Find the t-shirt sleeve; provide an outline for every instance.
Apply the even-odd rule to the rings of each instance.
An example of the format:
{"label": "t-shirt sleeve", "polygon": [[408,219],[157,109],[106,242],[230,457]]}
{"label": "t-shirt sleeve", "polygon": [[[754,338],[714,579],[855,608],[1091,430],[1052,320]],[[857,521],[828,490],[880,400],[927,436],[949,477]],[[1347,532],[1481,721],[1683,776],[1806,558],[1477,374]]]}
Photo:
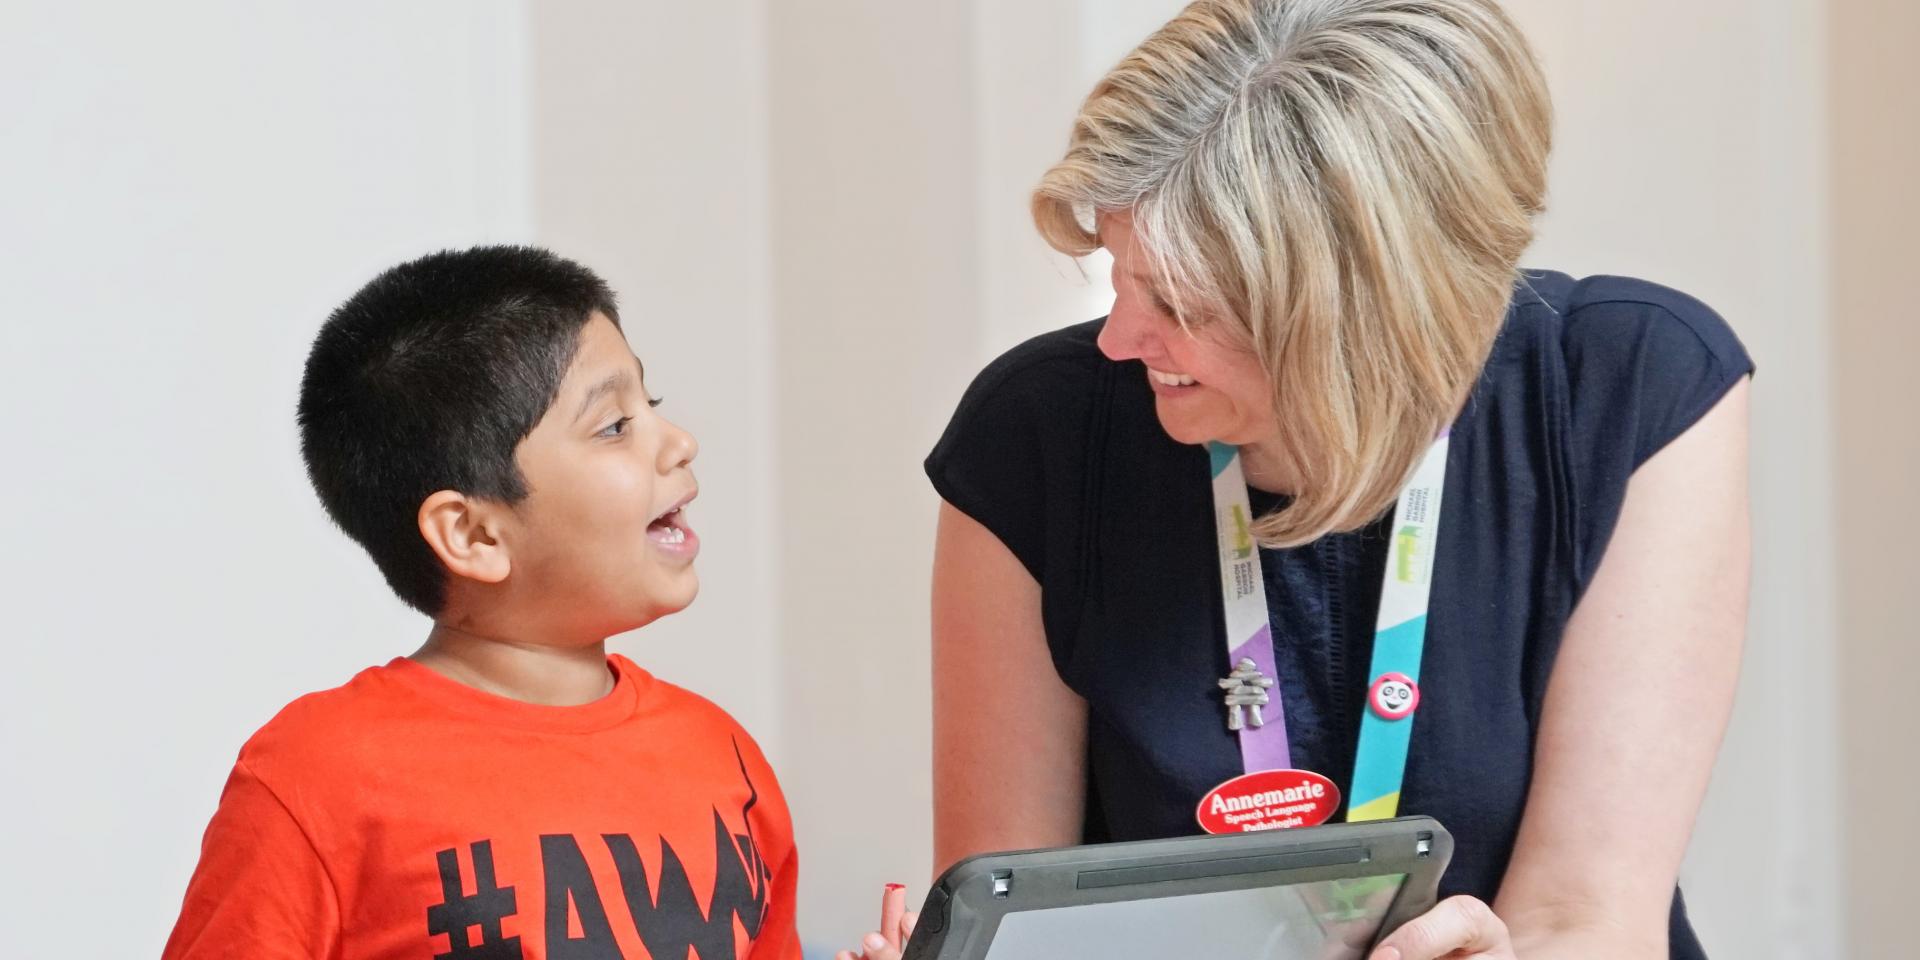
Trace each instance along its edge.
{"label": "t-shirt sleeve", "polygon": [[163,960],[193,960],[235,957],[264,958],[332,958],[338,951],[339,916],[335,888],[309,838],[271,789],[250,771],[243,761],[235,766],[203,839],[201,858],[190,881],[179,918],[164,951]]}
{"label": "t-shirt sleeve", "polygon": [[748,960],[802,960],[802,952],[796,926],[797,885],[799,866],[798,852],[794,850],[790,852],[773,879],[766,913]]}
{"label": "t-shirt sleeve", "polygon": [[759,852],[771,874],[767,882],[765,908],[755,932],[748,960],[803,960],[797,926],[797,885],[799,873],[799,854],[794,840],[791,815],[781,783],[756,740],[739,723],[715,706],[707,705],[723,722],[757,795],[750,823]]}
{"label": "t-shirt sleeve", "polygon": [[1085,429],[1097,375],[1098,353],[1091,340],[1098,326],[1087,324],[1048,334],[1021,345],[991,363],[968,387],[945,431],[924,463],[932,486],[945,501],[990,530],[1043,585],[1049,559],[1049,541],[1067,519],[1047,507],[1075,502],[1086,446]]}
{"label": "t-shirt sleeve", "polygon": [[1565,335],[1571,426],[1569,441],[1580,543],[1585,547],[1579,560],[1580,586],[1590,581],[1623,504],[1631,474],[1693,426],[1738,383],[1754,372],[1754,363],[1728,323],[1708,306],[1686,295],[1649,283],[1619,278],[1598,278],[1584,282],[1584,302],[1566,318]]}

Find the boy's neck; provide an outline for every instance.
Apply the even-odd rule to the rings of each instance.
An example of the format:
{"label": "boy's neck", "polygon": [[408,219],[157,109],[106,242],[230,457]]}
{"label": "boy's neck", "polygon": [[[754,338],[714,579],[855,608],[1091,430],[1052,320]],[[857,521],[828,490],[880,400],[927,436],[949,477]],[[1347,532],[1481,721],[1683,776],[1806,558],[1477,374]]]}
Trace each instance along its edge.
{"label": "boy's neck", "polygon": [[593,702],[611,693],[614,683],[603,641],[580,647],[553,647],[488,637],[436,622],[425,644],[409,658],[461,684],[503,697],[539,705],[574,706]]}

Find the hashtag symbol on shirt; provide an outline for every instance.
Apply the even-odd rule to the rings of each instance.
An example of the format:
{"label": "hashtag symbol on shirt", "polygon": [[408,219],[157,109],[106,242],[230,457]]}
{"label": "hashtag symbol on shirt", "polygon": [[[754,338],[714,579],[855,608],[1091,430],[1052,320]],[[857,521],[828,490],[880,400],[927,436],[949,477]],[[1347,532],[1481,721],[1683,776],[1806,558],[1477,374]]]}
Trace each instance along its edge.
{"label": "hashtag symbol on shirt", "polygon": [[[520,937],[504,937],[501,921],[518,911],[514,887],[499,887],[496,880],[490,840],[469,845],[474,868],[475,889],[471,895],[465,894],[457,848],[439,851],[436,857],[445,901],[427,909],[429,935],[449,937],[449,952],[434,955],[434,960],[522,960]],[[477,926],[481,935],[477,945],[472,942],[469,933]]]}

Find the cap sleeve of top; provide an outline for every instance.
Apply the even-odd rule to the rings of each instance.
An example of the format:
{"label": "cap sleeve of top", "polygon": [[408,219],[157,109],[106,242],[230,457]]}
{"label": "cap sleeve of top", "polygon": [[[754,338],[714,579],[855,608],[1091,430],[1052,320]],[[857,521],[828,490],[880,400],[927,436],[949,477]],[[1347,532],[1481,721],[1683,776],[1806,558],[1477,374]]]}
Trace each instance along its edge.
{"label": "cap sleeve of top", "polygon": [[1045,588],[1068,563],[1080,521],[1090,414],[1099,377],[1099,354],[1095,342],[1099,321],[1041,335],[997,358],[970,384],[946,429],[925,462],[926,473],[941,498],[991,531]]}
{"label": "cap sleeve of top", "polygon": [[1570,426],[1571,481],[1575,498],[1578,589],[1582,593],[1594,574],[1624,502],[1628,479],[1638,468],[1701,419],[1741,380],[1753,372],[1754,364],[1727,322],[1699,300],[1656,284],[1618,277],[1594,277],[1580,282],[1572,292],[1562,321]]}

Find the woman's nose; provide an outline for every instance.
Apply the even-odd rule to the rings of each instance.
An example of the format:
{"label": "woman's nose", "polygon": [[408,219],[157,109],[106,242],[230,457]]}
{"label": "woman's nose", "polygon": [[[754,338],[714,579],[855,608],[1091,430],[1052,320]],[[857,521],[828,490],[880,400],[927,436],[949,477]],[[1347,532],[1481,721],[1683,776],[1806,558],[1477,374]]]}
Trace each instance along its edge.
{"label": "woman's nose", "polygon": [[1141,312],[1123,299],[1117,299],[1097,339],[1097,344],[1102,353],[1112,361],[1126,361],[1142,358],[1146,353],[1146,343],[1151,334],[1151,327]]}

